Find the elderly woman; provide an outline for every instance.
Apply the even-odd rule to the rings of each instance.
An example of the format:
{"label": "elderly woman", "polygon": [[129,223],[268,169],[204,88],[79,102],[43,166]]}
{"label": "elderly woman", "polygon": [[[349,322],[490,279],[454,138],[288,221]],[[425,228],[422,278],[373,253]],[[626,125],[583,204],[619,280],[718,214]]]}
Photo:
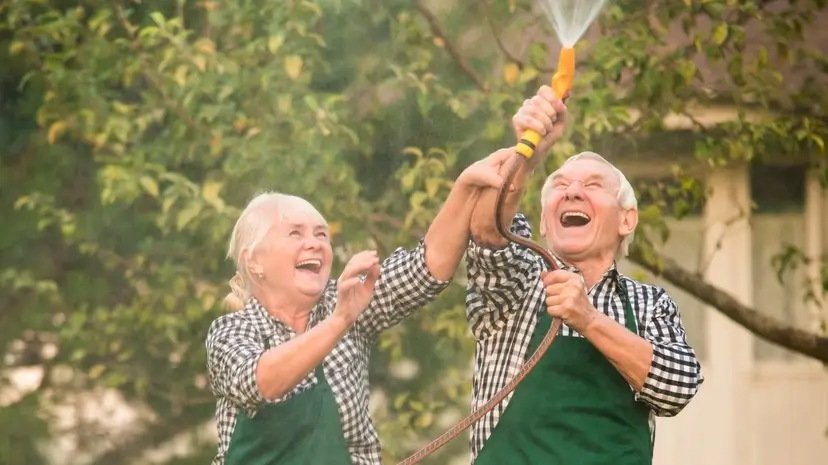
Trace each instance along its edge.
{"label": "elderly woman", "polygon": [[370,350],[379,333],[401,322],[413,311],[433,301],[449,283],[467,247],[471,212],[481,188],[501,185],[500,167],[513,150],[501,150],[467,168],[459,177],[423,240],[411,250],[399,249],[381,263],[375,251],[360,252],[350,260],[338,280],[329,279],[333,257],[327,222],[312,205],[300,198],[276,193],[262,194],[250,202],[237,221],[229,245],[229,255],[235,260],[237,272],[231,283],[232,293],[226,298],[229,307],[238,311],[217,318],[210,327],[206,339],[210,380],[217,402],[218,451],[212,465],[381,465],[380,444],[369,411],[368,367]]}

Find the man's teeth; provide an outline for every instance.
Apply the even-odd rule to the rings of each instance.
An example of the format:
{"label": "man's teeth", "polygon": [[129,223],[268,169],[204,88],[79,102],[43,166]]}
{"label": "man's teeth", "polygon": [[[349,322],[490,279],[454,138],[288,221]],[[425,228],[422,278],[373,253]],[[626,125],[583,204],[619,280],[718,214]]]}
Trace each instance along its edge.
{"label": "man's teeth", "polygon": [[584,213],[580,212],[566,212],[562,215],[562,219],[564,219],[575,216],[583,218],[587,220],[590,220],[589,216]]}

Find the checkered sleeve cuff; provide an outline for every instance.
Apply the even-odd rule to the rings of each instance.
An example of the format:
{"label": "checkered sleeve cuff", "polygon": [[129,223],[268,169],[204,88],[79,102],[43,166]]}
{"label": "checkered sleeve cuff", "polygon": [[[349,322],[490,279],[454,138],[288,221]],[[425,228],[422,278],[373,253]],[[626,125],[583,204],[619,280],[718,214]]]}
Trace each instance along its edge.
{"label": "checkered sleeve cuff", "polygon": [[[523,247],[511,242],[506,247],[499,249],[493,249],[481,246],[470,240],[467,250],[467,261],[483,271],[493,271],[508,268],[518,261],[523,259],[523,254],[527,252]],[[531,226],[523,214],[518,213],[514,218],[510,227],[511,232],[528,239],[531,239]]]}
{"label": "checkered sleeve cuff", "polygon": [[238,405],[251,409],[265,401],[258,388],[256,377],[256,371],[259,360],[265,349],[258,339],[257,334],[251,323],[236,314],[229,314],[218,319],[211,325],[206,342],[210,380],[213,391],[216,395],[226,397]]}
{"label": "checkered sleeve cuff", "polygon": [[383,261],[380,276],[375,286],[374,296],[370,305],[360,316],[359,322],[369,335],[375,335],[399,323],[418,309],[434,301],[445,288],[450,284],[452,280],[440,280],[433,276],[425,261],[426,244],[422,238],[413,249],[397,248],[392,255]]}
{"label": "checkered sleeve cuff", "polygon": [[[433,300],[451,283],[451,279],[447,280],[442,280],[435,278],[426,264],[426,247],[425,240],[421,239],[413,250],[407,253],[410,264],[408,272],[409,278],[416,288],[423,294],[420,298],[428,302]],[[405,257],[406,253],[404,249],[399,248],[391,258],[392,260],[398,257]],[[392,265],[389,260],[389,267]]]}
{"label": "checkered sleeve cuff", "polygon": [[686,342],[685,333],[681,323],[676,303],[665,292],[659,300],[652,322],[648,327],[648,338],[653,345],[653,354],[649,371],[643,387],[636,397],[650,405],[656,415],[668,417],[678,415],[696,394],[704,379],[699,362],[694,351]]}

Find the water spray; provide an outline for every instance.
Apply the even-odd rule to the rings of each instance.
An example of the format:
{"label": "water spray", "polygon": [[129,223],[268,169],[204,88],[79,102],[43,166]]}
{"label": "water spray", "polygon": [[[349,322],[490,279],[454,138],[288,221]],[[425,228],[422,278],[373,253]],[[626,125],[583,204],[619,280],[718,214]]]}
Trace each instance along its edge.
{"label": "water spray", "polygon": [[[557,97],[562,100],[568,98],[575,75],[575,52],[574,47],[595,19],[607,0],[539,0],[540,5],[549,21],[562,46],[556,71],[552,78],[551,86]],[[530,129],[523,134],[517,146],[517,152],[527,159],[532,157],[536,148],[541,140],[541,135],[535,131]]]}
{"label": "water spray", "polygon": [[[538,0],[543,10],[562,46],[556,71],[553,76],[551,86],[559,99],[564,100],[568,98],[575,75],[575,46],[603,8],[607,0]],[[560,328],[562,321],[556,317],[538,347],[515,376],[488,401],[440,436],[396,465],[414,465],[449,442],[489,412],[511,393],[534,367],[552,343]],[[549,270],[556,270],[557,266],[551,254],[543,247],[529,240],[513,234],[510,230],[512,218],[503,218],[503,208],[509,189],[518,170],[528,159],[532,157],[542,138],[540,134],[530,129],[523,133],[517,146],[511,167],[499,191],[495,212],[497,229],[504,238],[524,246],[540,255],[546,263]]]}

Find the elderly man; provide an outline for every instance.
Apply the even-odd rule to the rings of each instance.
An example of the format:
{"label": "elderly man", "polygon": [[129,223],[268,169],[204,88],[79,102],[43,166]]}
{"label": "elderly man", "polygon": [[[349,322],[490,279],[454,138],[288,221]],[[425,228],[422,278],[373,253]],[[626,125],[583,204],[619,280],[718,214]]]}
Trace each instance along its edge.
{"label": "elderly man", "polygon": [[[677,305],[664,289],[635,281],[616,269],[616,258],[625,255],[637,224],[637,202],[632,187],[621,172],[597,154],[586,152],[573,156],[547,178],[542,190],[541,232],[560,269],[549,272],[540,256],[501,237],[495,228],[493,211],[497,193],[492,189],[479,197],[472,219],[470,245],[467,251],[468,274],[467,318],[476,341],[473,387],[473,409],[481,406],[513,377],[546,333],[554,317],[564,321],[559,334],[540,362],[508,398],[474,425],[471,435],[472,462],[476,465],[641,465],[651,463],[655,416],[675,416],[692,400],[703,380],[694,350],[688,345]],[[566,107],[545,86],[514,115],[513,124],[517,135],[530,128],[544,135],[535,155],[517,175],[505,209],[515,234],[531,238],[530,225],[516,210],[527,181],[563,130]]]}

